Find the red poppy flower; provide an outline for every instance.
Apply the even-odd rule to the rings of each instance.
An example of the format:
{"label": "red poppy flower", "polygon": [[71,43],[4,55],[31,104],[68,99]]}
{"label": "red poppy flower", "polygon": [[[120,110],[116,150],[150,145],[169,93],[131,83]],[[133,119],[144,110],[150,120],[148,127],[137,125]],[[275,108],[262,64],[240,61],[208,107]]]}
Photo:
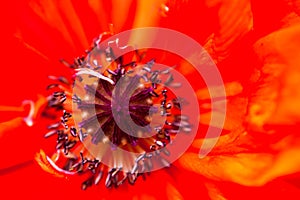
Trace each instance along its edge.
{"label": "red poppy flower", "polygon": [[[299,14],[299,2],[295,0],[272,2],[263,2],[246,0],[218,1],[120,1],[114,0],[110,2],[100,1],[75,2],[67,1],[36,1],[20,2],[16,5],[9,3],[5,5],[6,11],[3,16],[5,30],[2,37],[3,51],[1,86],[2,97],[0,101],[1,122],[0,127],[0,145],[3,153],[0,168],[3,195],[13,198],[91,198],[108,199],[113,198],[140,199],[251,199],[255,198],[296,199],[300,198],[299,181],[299,137],[297,133],[299,125],[298,93],[299,71],[297,67],[299,60],[298,50]],[[92,176],[94,168],[99,176],[101,169],[97,161],[84,152],[79,140],[63,140],[66,131],[60,132],[62,126],[68,130],[67,137],[79,135],[69,114],[73,114],[70,106],[73,92],[69,83],[75,71],[63,66],[59,61],[63,58],[65,64],[88,49],[96,36],[106,31],[118,33],[124,30],[147,26],[158,26],[173,29],[188,35],[204,46],[217,65],[224,81],[227,109],[225,122],[222,126],[210,120],[212,113],[218,114],[219,110],[212,110],[210,102],[211,98],[219,98],[218,94],[210,94],[199,76],[195,76],[195,70],[184,60],[168,53],[147,50],[145,60],[155,59],[169,65],[178,64],[178,69],[191,83],[198,98],[201,114],[198,133],[191,147],[176,161],[169,167],[153,172],[143,180],[143,175],[134,180],[134,186],[130,185],[130,177],[125,177],[128,183],[115,187],[116,183],[115,174],[119,174],[119,181],[125,176],[118,173],[117,169],[102,169],[107,177],[98,184],[81,191],[80,184],[85,189],[97,180],[97,176]],[[106,134],[114,145],[122,145],[123,135],[107,129]],[[217,144],[207,156],[199,158],[199,150],[205,150],[202,144],[217,140]],[[204,134],[209,126],[223,131],[219,138],[204,138]],[[131,106],[131,113],[137,108],[149,110],[148,98],[144,98]],[[55,138],[43,139],[49,125],[51,125],[48,135],[57,134],[57,141],[59,152],[55,150]],[[74,175],[74,167],[81,167],[89,171],[89,175]],[[136,112],[136,123],[145,123],[144,118],[143,112]],[[137,55],[130,53],[123,57],[137,63]],[[135,145],[135,140],[128,136],[125,143],[126,147]],[[73,141],[82,149],[77,151],[71,148]],[[97,96],[103,103],[107,97],[102,95],[107,90]],[[77,154],[78,162],[72,163],[72,153]],[[53,118],[64,120],[58,125],[53,123]],[[111,71],[111,77],[116,77],[119,72]],[[113,69],[117,69],[121,61],[117,60]],[[94,134],[92,141],[97,142],[99,138]],[[99,109],[105,112],[106,106],[100,105]],[[150,98],[159,103],[163,99]],[[80,56],[74,64],[80,65]],[[136,40],[140,36],[132,35]],[[103,88],[112,89],[102,84]],[[84,92],[88,91],[86,85]],[[81,125],[86,126],[87,121]]]}

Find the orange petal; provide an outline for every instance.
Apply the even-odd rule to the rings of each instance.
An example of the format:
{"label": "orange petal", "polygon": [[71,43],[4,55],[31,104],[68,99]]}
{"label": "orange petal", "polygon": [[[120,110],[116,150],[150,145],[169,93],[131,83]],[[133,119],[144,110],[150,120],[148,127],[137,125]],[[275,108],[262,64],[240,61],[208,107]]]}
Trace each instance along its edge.
{"label": "orange petal", "polygon": [[[37,127],[33,126],[37,121],[40,123],[38,119],[41,113],[43,106],[45,106],[45,97],[39,96],[38,102],[34,103],[31,101],[24,101],[22,106],[19,107],[19,109],[24,110],[21,115],[20,112],[14,112],[15,116],[11,119],[0,123],[0,145],[1,151],[5,152],[2,156],[4,161],[0,163],[0,168],[6,168],[24,162],[28,161],[34,155],[31,155],[36,149],[39,144],[38,140],[42,138],[38,133],[36,129]],[[29,110],[25,107],[28,103],[30,105]],[[12,107],[6,107],[6,110],[10,108]],[[41,129],[39,126],[38,128],[39,132]],[[6,113],[4,113],[0,111],[2,115]],[[26,114],[23,113],[26,112]]]}
{"label": "orange petal", "polygon": [[226,58],[230,52],[230,48],[238,41],[247,33],[252,29],[253,25],[253,18],[251,8],[251,4],[249,0],[229,0],[231,1],[223,0],[218,1],[207,1],[208,6],[219,6],[218,13],[219,27],[208,39],[204,47],[208,51],[215,61],[215,62],[219,62]]}
{"label": "orange petal", "polygon": [[[159,24],[159,19],[161,18],[160,13],[161,4],[165,3],[167,1],[165,0],[158,0],[154,1],[150,0],[146,0],[142,1],[138,1],[137,4],[136,12],[134,20],[133,27],[131,28],[138,28],[156,26]],[[143,35],[132,34],[129,44],[139,44],[141,43],[137,41],[143,40],[146,38],[152,42],[153,38],[149,38],[149,36]]]}
{"label": "orange petal", "polygon": [[[225,83],[224,87],[225,87],[226,96],[228,97],[233,96],[240,94],[243,90],[243,89],[242,85],[238,82],[228,82],[230,83]],[[221,96],[218,94],[222,93],[217,90],[222,90],[222,87],[219,87],[215,86],[215,87],[212,91],[216,92],[214,94],[210,94],[208,89],[199,89],[196,93],[197,97],[201,100],[213,98],[217,98]]]}
{"label": "orange petal", "polygon": [[[277,147],[277,152],[262,152],[258,153],[252,152],[233,152],[234,148],[226,147],[226,144],[223,144],[224,149],[219,149],[217,156],[212,153],[200,160],[198,154],[192,153],[185,153],[179,160],[183,168],[200,174],[210,179],[221,181],[229,181],[248,186],[261,186],[273,180],[278,177],[295,173],[300,171],[300,159],[298,155],[300,154],[299,141],[297,138],[288,137],[277,143],[273,148]],[[237,149],[240,145],[236,144]]]}
{"label": "orange petal", "polygon": [[75,48],[75,45],[72,39],[71,35],[66,26],[60,14],[57,6],[55,1],[43,1],[43,0],[38,2],[34,1],[31,1],[30,4],[31,9],[46,23],[57,30],[62,34],[64,38],[72,48]]}
{"label": "orange petal", "polygon": [[5,133],[9,132],[15,129],[20,126],[25,125],[25,123],[22,117],[18,117],[16,118],[15,118],[9,121],[0,123],[0,139],[5,136]]}
{"label": "orange petal", "polygon": [[105,12],[103,1],[97,0],[88,0],[88,4],[90,8],[94,13],[96,16],[98,21],[98,25],[101,26],[101,30],[105,30],[106,31],[110,22],[108,19],[107,12]]}
{"label": "orange petal", "polygon": [[299,88],[300,82],[300,72],[299,68],[300,60],[299,48],[300,44],[300,40],[299,36],[300,32],[300,24],[291,26],[275,32],[257,41],[254,48],[259,58],[260,65],[257,67],[261,74],[253,95],[250,100],[247,118],[252,130],[262,130],[264,125],[271,125],[276,128],[274,125],[293,125],[300,122],[300,92]]}
{"label": "orange petal", "polygon": [[220,189],[216,187],[216,186],[211,183],[207,183],[205,184],[208,190],[208,193],[211,200],[226,200],[226,199],[222,193],[221,193]]}
{"label": "orange petal", "polygon": [[180,193],[176,188],[176,187],[169,183],[168,183],[166,187],[167,194],[167,198],[170,200],[182,200],[184,199]]}
{"label": "orange petal", "polygon": [[112,22],[114,26],[114,28],[116,32],[120,32],[125,24],[127,19],[130,14],[129,12],[131,7],[133,6],[133,4],[132,0],[113,0],[112,3]]}
{"label": "orange petal", "polygon": [[[212,126],[227,130],[233,131],[235,129],[241,127],[243,122],[245,113],[246,113],[247,99],[242,97],[237,96],[242,94],[243,88],[241,84],[237,82],[231,82],[229,83],[225,83],[224,87],[226,92],[226,101],[227,108],[226,115],[225,124],[221,124],[217,121],[211,121],[211,112],[215,112],[216,115],[222,115],[222,111],[221,107],[220,110],[216,106],[215,110],[211,110],[208,112],[201,113],[200,118],[200,123],[208,125],[209,124]],[[196,92],[196,94],[199,100],[204,102],[200,104],[201,108],[208,110],[211,109],[209,103],[205,103],[205,100],[209,100],[210,98],[223,99],[218,92],[218,87],[214,88],[215,93],[210,95],[208,89],[201,89]]]}
{"label": "orange petal", "polygon": [[86,49],[89,47],[89,43],[85,34],[85,32],[80,19],[76,12],[72,3],[70,0],[65,0],[63,1],[58,1],[58,4],[59,10],[65,18],[67,23],[70,25],[70,29],[72,30],[72,36],[76,36],[76,42],[81,43],[82,49]]}
{"label": "orange petal", "polygon": [[137,4],[137,8],[134,25],[133,24],[133,28],[145,27],[149,26],[153,26],[157,25],[158,21],[160,17],[160,12],[161,4],[165,3],[167,1],[165,0],[157,0],[153,1],[149,0],[144,0],[146,1],[138,1]]}

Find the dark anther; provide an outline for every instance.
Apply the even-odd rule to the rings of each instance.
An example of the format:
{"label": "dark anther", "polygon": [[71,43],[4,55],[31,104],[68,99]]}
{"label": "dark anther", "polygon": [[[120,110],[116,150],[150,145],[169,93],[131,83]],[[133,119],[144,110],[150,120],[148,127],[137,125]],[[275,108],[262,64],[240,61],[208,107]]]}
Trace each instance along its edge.
{"label": "dark anther", "polygon": [[184,102],[185,101],[181,98],[174,98],[176,99],[172,99],[173,104],[177,109],[181,109],[182,106]]}
{"label": "dark anther", "polygon": [[135,182],[137,177],[136,176],[136,175],[129,172],[128,174],[127,172],[127,176],[129,184],[134,185]]}
{"label": "dark anther", "polygon": [[141,78],[146,82],[148,82],[148,79],[147,75],[143,75]]}
{"label": "dark anther", "polygon": [[59,107],[63,104],[66,99],[66,94],[65,96],[64,92],[55,92],[52,94],[52,98],[49,100],[48,105],[51,107]]}
{"label": "dark anther", "polygon": [[138,168],[138,164],[136,163],[135,163],[131,171],[131,174],[133,174],[137,173]]}
{"label": "dark anther", "polygon": [[141,155],[136,159],[136,162],[138,162],[143,159],[145,158],[146,154],[145,153]]}
{"label": "dark anther", "polygon": [[70,132],[73,137],[77,137],[77,132],[76,128],[72,127],[70,128]]}
{"label": "dark anther", "polygon": [[56,133],[58,132],[56,130],[52,130],[50,131],[43,136],[46,138],[47,138],[55,134]]}
{"label": "dark anther", "polygon": [[153,68],[152,67],[155,63],[155,59],[151,59],[148,63],[147,61],[147,65],[149,68]]}
{"label": "dark anther", "polygon": [[56,146],[56,148],[57,150],[61,148],[63,146],[63,142],[58,142]]}
{"label": "dark anther", "polygon": [[159,96],[156,92],[152,91],[149,92],[151,96],[155,97],[159,97]]}
{"label": "dark anther", "polygon": [[51,84],[49,85],[48,85],[46,89],[49,90],[51,89],[59,86],[58,84]]}
{"label": "dark anther", "polygon": [[58,81],[59,81],[64,84],[69,85],[69,82],[66,77],[60,76],[59,78],[58,76]]}
{"label": "dark anther", "polygon": [[150,73],[151,72],[151,68],[150,68],[146,65],[147,66],[143,67],[143,71],[144,69],[145,71]]}
{"label": "dark anther", "polygon": [[155,145],[151,145],[150,147],[150,151],[151,150],[153,151],[157,149],[157,146]]}
{"label": "dark anther", "polygon": [[162,71],[161,70],[161,74],[169,74],[170,73],[170,69],[166,69]]}
{"label": "dark anther", "polygon": [[174,80],[172,73],[170,76],[169,74],[169,76],[164,84],[165,85],[167,86],[171,84]]}
{"label": "dark anther", "polygon": [[84,63],[85,57],[77,57],[74,61],[74,63],[76,67],[77,68],[83,65]]}
{"label": "dark anther", "polygon": [[169,161],[168,161],[165,159],[161,157],[159,157],[160,159],[159,160],[163,167],[170,167],[170,165]]}
{"label": "dark anther", "polygon": [[110,62],[114,60],[115,60],[116,57],[115,56],[111,47],[109,47],[105,49],[106,59],[109,63]]}
{"label": "dark anther", "polygon": [[61,121],[62,125],[66,128],[64,129],[68,129],[68,127],[67,123],[70,117],[71,119],[72,115],[64,110],[63,112],[63,116],[61,117]]}
{"label": "dark anther", "polygon": [[137,65],[135,61],[131,61],[133,62],[130,62],[126,64],[122,65],[122,67],[126,67],[131,66],[132,67],[136,67],[136,65]]}
{"label": "dark anther", "polygon": [[164,147],[161,151],[167,156],[170,156],[170,152],[165,148]]}
{"label": "dark anther", "polygon": [[107,72],[111,74],[116,76],[117,74],[118,76],[117,72],[113,71],[114,70],[107,69]]}
{"label": "dark anther", "polygon": [[159,72],[158,74],[158,71],[155,71],[151,73],[150,80],[152,83],[157,83],[160,81],[158,80],[157,80]]}
{"label": "dark anther", "polygon": [[182,84],[180,83],[172,83],[170,86],[174,88],[178,88],[181,87]]}
{"label": "dark anther", "polygon": [[100,163],[99,160],[95,159],[92,161],[88,160],[89,166],[88,164],[88,168],[94,175],[96,172],[96,170]]}
{"label": "dark anther", "polygon": [[147,170],[149,174],[151,170],[152,170],[153,166],[151,158],[147,158],[149,159],[146,159],[144,164],[146,169],[146,172]]}
{"label": "dark anther", "polygon": [[75,145],[77,142],[73,140],[74,141],[68,141],[64,144],[64,148],[68,150],[75,146]]}
{"label": "dark anther", "polygon": [[59,142],[68,140],[68,135],[63,132],[65,131],[61,130],[57,130],[57,142]]}
{"label": "dark anther", "polygon": [[102,178],[103,174],[103,171],[100,170],[98,174],[95,179],[94,184],[97,185]]}
{"label": "dark anther", "polygon": [[59,127],[60,125],[59,121],[58,123],[56,123],[52,124],[47,127],[49,129],[55,129]]}
{"label": "dark anther", "polygon": [[72,97],[73,102],[79,104],[81,103],[81,100],[75,93]]}
{"label": "dark anther", "polygon": [[157,84],[156,83],[152,83],[152,87],[155,89],[157,89]]}
{"label": "dark anther", "polygon": [[60,59],[60,62],[64,65],[70,68],[74,68],[74,65],[72,65],[65,60],[64,59]]}
{"label": "dark anther", "polygon": [[64,96],[64,92],[58,91],[60,92],[56,91],[58,92],[54,92],[53,95],[55,97],[63,97]]}
{"label": "dark anther", "polygon": [[110,188],[112,184],[112,177],[113,179],[112,174],[116,169],[114,168],[112,168],[108,173],[105,183],[105,186],[108,188]]}
{"label": "dark anther", "polygon": [[81,128],[79,131],[79,132],[78,136],[80,141],[83,142],[83,141],[88,135],[88,134],[83,132]]}
{"label": "dark anther", "polygon": [[85,189],[93,185],[94,180],[94,176],[92,176],[87,179],[87,180],[83,182],[81,188],[83,190],[87,190]]}
{"label": "dark anther", "polygon": [[80,152],[80,156],[82,164],[85,164],[87,161],[84,157],[82,152]]}

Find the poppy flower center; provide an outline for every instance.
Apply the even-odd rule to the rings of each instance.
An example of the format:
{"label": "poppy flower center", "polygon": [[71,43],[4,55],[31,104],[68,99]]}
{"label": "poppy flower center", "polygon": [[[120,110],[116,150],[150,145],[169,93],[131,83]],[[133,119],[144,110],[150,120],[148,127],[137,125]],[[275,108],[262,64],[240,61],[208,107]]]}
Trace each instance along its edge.
{"label": "poppy flower center", "polygon": [[[169,69],[161,69],[157,67],[154,59],[144,62],[141,55],[137,50],[123,55],[114,52],[120,52],[120,48],[112,48],[111,46],[101,47],[96,42],[91,50],[87,51],[86,56],[76,59],[74,64],[63,63],[77,70],[72,86],[63,77],[55,80],[70,87],[67,91],[63,91],[64,86],[55,83],[47,88],[62,89],[54,92],[49,100],[49,108],[53,107],[57,110],[64,110],[60,122],[49,126],[50,131],[45,136],[57,135],[57,142],[56,146],[57,154],[63,153],[64,164],[61,166],[47,159],[53,167],[66,174],[81,174],[90,173],[89,177],[82,185],[83,189],[99,182],[106,170],[107,177],[105,183],[107,187],[118,186],[126,180],[132,185],[137,177],[151,171],[155,166],[169,167],[169,162],[164,158],[170,154],[166,147],[180,130],[187,132],[192,130],[187,117],[181,115],[181,107],[182,99],[177,98],[168,88],[172,84],[178,88],[180,83],[174,83],[174,78]],[[65,104],[68,98],[72,100],[72,108]]]}

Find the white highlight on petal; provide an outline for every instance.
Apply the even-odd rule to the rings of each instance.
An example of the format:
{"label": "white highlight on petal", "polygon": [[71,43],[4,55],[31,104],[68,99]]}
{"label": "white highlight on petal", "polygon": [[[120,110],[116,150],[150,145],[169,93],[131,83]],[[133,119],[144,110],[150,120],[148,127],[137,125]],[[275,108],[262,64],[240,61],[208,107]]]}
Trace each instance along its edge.
{"label": "white highlight on petal", "polygon": [[76,172],[72,172],[64,170],[59,167],[54,163],[52,159],[47,156],[46,157],[46,158],[49,163],[53,168],[59,172],[69,175],[73,175],[77,173]]}
{"label": "white highlight on petal", "polygon": [[100,79],[106,80],[107,81],[113,85],[115,84],[114,81],[98,72],[95,71],[87,68],[81,68],[76,70],[79,71],[75,74],[78,75],[80,75],[85,74],[94,76]]}
{"label": "white highlight on petal", "polygon": [[24,121],[27,125],[28,126],[30,127],[33,126],[33,118],[35,111],[34,102],[31,100],[24,100],[22,103],[23,106],[27,104],[31,105],[30,106],[30,110],[28,116],[23,118]]}
{"label": "white highlight on petal", "polygon": [[95,58],[93,61],[94,66],[95,65],[98,66],[98,62]]}

